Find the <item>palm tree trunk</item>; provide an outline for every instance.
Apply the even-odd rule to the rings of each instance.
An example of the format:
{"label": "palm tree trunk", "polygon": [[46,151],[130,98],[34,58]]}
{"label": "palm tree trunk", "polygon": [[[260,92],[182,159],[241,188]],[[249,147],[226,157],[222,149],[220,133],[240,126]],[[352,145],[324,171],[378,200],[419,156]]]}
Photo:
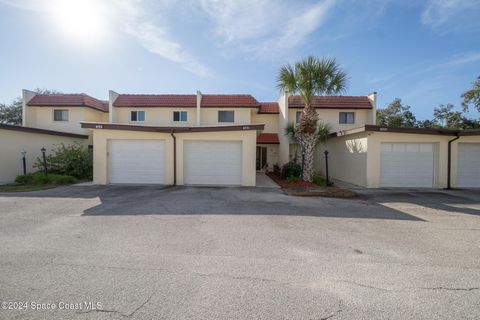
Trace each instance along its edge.
{"label": "palm tree trunk", "polygon": [[317,128],[318,115],[314,109],[311,105],[306,105],[304,109],[300,120],[300,124],[297,128],[298,139],[301,149],[303,168],[302,180],[312,182],[314,173],[314,157],[315,147],[318,141]]}

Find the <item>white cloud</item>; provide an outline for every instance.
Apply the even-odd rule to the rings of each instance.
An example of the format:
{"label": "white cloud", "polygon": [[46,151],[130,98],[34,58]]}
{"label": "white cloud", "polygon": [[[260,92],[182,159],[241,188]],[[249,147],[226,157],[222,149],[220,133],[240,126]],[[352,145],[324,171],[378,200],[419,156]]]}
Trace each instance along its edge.
{"label": "white cloud", "polygon": [[[186,70],[200,76],[205,77],[209,76],[209,72],[207,68],[193,57],[180,43],[174,39],[167,25],[168,17],[163,11],[157,9],[165,9],[172,8],[176,1],[170,0],[98,0],[97,6],[107,6],[112,10],[109,10],[109,15],[115,15],[116,27],[132,37],[136,38],[145,49],[163,58],[178,64]],[[13,7],[24,10],[48,12],[53,8],[54,0],[0,0],[0,4],[4,4]],[[104,15],[103,19],[112,18]],[[61,29],[62,25],[57,27]]]}
{"label": "white cloud", "polygon": [[471,52],[469,53],[459,54],[452,56],[443,62],[432,65],[418,71],[420,73],[441,70],[458,67],[464,65],[470,64],[475,62],[480,61],[480,52]]}
{"label": "white cloud", "polygon": [[257,55],[275,54],[281,54],[299,45],[326,20],[328,14],[335,4],[336,0],[325,0],[311,4],[288,1],[281,2],[273,0],[249,0],[239,1],[217,0],[201,0],[202,8],[208,13],[214,24],[216,34],[222,37],[225,45],[232,45],[237,49]]}
{"label": "white cloud", "polygon": [[0,4],[4,4],[13,7],[24,10],[35,11],[46,11],[47,6],[48,2],[47,0],[39,0],[35,1],[29,0],[0,0]]}
{"label": "white cloud", "polygon": [[[121,0],[120,3],[123,13],[123,21],[125,24],[125,29],[126,33],[136,38],[145,49],[166,59],[179,64],[186,70],[200,76],[205,77],[209,76],[208,69],[183,48],[181,44],[173,39],[166,24],[161,22],[166,20],[158,11],[153,9],[151,4],[140,0]],[[164,9],[171,3],[168,1],[162,4]],[[158,5],[163,3],[158,2]]]}
{"label": "white cloud", "polygon": [[457,19],[459,14],[475,8],[478,10],[480,6],[480,0],[429,0],[422,14],[421,18],[421,22],[425,25],[430,26],[434,28],[439,27],[445,24],[454,18]]}

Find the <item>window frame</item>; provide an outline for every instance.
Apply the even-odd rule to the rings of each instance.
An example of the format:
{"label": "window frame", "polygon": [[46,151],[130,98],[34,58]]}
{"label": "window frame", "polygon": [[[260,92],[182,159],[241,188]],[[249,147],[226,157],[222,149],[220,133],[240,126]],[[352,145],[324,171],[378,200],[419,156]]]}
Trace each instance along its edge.
{"label": "window frame", "polygon": [[[188,122],[188,111],[173,111],[172,115],[173,121],[173,122],[177,123],[176,122],[184,123]],[[178,120],[175,120],[175,114],[178,114]],[[186,115],[184,120],[182,120],[182,114]]]}
{"label": "window frame", "polygon": [[[53,112],[53,121],[56,122],[68,122],[69,120],[69,110],[67,109],[54,109]],[[66,114],[66,118],[65,120],[62,116],[61,119],[56,120],[56,112],[61,112],[61,115]]]}
{"label": "window frame", "polygon": [[[355,112],[349,111],[347,112],[339,112],[339,124],[355,124]],[[351,122],[349,122],[349,115],[352,115]],[[343,116],[345,117],[342,117]]]}
{"label": "window frame", "polygon": [[296,124],[300,123],[302,111],[296,111],[295,114],[295,123],[298,123]]}
{"label": "window frame", "polygon": [[[146,116],[146,112],[143,110],[131,110],[130,113],[130,122],[138,123],[142,123],[145,122]],[[143,120],[138,120],[139,118],[139,113],[143,113]],[[133,120],[133,114],[135,114],[135,120]]]}
{"label": "window frame", "polygon": [[[218,122],[221,123],[234,123],[235,121],[235,111],[233,110],[218,110],[217,116],[218,118]],[[221,121],[221,117],[220,115],[221,113],[228,114],[232,113],[232,119],[231,121],[227,121],[225,120]]]}

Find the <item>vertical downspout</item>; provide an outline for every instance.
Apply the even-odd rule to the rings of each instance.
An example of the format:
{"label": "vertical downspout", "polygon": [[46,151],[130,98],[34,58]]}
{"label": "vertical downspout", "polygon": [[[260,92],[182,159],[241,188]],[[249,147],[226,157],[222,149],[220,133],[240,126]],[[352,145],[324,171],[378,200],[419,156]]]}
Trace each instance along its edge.
{"label": "vertical downspout", "polygon": [[452,189],[451,186],[451,143],[459,139],[460,137],[458,132],[457,131],[456,136],[454,139],[448,141],[448,155],[447,174],[447,189]]}
{"label": "vertical downspout", "polygon": [[175,187],[176,183],[176,178],[177,174],[176,165],[177,160],[176,159],[177,154],[176,151],[176,137],[174,134],[174,129],[171,130],[171,135],[173,139],[173,158],[174,164],[173,162],[174,177],[173,184]]}

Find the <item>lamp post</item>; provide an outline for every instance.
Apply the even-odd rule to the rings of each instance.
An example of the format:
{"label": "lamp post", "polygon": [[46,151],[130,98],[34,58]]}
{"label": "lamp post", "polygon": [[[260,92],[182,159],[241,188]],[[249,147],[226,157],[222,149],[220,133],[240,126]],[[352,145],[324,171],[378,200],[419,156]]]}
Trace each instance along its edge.
{"label": "lamp post", "polygon": [[46,158],[46,151],[45,147],[42,147],[41,149],[43,160],[44,170],[44,174],[46,175],[48,174]]}
{"label": "lamp post", "polygon": [[26,175],[26,153],[28,153],[24,150],[21,151],[22,156],[23,168],[23,174]]}

